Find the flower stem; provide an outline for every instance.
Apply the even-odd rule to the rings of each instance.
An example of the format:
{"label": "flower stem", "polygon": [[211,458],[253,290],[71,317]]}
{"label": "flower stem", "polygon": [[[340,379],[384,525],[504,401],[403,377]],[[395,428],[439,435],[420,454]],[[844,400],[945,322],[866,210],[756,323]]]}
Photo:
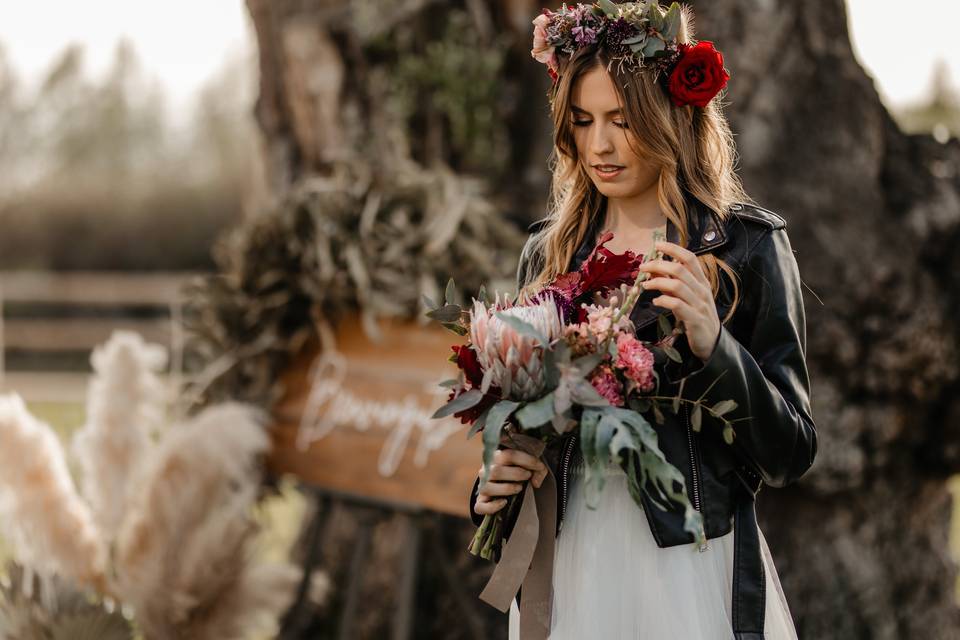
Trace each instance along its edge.
{"label": "flower stem", "polygon": [[[649,272],[639,271],[635,281],[623,303],[618,309],[614,317],[613,322],[614,326],[621,317],[630,315],[639,298],[640,283],[650,278]],[[653,257],[645,256],[643,263],[662,257],[662,252],[656,249],[652,254]],[[664,235],[658,230],[653,233],[654,246]]]}

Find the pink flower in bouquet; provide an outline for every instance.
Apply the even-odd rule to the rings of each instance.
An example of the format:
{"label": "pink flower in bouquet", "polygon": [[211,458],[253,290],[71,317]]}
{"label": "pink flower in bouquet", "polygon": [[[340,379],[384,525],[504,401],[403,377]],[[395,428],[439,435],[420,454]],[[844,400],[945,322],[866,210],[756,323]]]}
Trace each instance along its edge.
{"label": "pink flower in bouquet", "polygon": [[631,329],[631,321],[625,316],[620,318],[614,326],[614,316],[617,310],[612,306],[587,305],[587,322],[590,331],[599,336],[606,336],[610,331],[629,332]]}
{"label": "pink flower in bouquet", "polygon": [[623,393],[623,389],[621,384],[616,377],[611,367],[608,363],[603,363],[595,369],[590,381],[599,394],[608,400],[610,404],[619,407],[624,405]]}
{"label": "pink flower in bouquet", "polygon": [[543,390],[545,381],[542,359],[542,349],[536,339],[523,335],[494,315],[496,311],[505,315],[514,316],[532,325],[549,341],[561,337],[563,329],[562,317],[556,306],[551,302],[499,309],[489,308],[481,301],[475,300],[471,313],[470,332],[471,342],[477,354],[477,359],[484,372],[484,379],[501,388],[504,398],[524,400],[536,398]]}
{"label": "pink flower in bouquet", "polygon": [[636,382],[640,389],[645,392],[651,392],[655,386],[655,380],[653,372],[654,364],[654,356],[651,351],[644,346],[642,342],[633,335],[622,333],[616,337],[618,354],[616,366],[624,371],[627,377]]}

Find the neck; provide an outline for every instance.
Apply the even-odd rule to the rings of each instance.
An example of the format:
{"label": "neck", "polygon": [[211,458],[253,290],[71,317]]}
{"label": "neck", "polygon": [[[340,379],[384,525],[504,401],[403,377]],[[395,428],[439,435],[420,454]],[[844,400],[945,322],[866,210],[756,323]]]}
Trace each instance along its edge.
{"label": "neck", "polygon": [[605,228],[627,230],[631,229],[648,230],[662,227],[666,222],[666,218],[663,213],[657,198],[657,187],[654,185],[642,193],[628,198],[607,198]]}

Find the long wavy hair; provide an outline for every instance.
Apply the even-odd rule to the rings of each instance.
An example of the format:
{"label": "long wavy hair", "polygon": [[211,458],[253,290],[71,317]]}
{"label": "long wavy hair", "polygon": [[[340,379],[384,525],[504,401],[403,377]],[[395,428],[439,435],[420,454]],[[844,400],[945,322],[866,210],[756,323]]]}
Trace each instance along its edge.
{"label": "long wavy hair", "polygon": [[[603,49],[594,45],[579,48],[573,55],[560,57],[557,81],[548,92],[554,124],[554,145],[548,165],[553,173],[545,227],[531,240],[530,253],[540,255],[540,267],[521,289],[521,297],[529,295],[567,269],[574,253],[583,241],[591,221],[605,209],[606,199],[596,188],[578,155],[570,117],[571,94],[577,78],[586,71],[602,65],[610,73],[628,126],[630,146],[641,157],[659,166],[658,201],[661,209],[678,230],[682,247],[688,242],[688,215],[683,187],[726,221],[730,205],[736,202],[756,204],[747,195],[735,171],[736,151],[732,133],[719,105],[720,94],[703,108],[688,106],[676,107],[648,68],[632,72],[612,64]],[[726,262],[707,252],[698,256],[716,298],[720,285],[719,270],[725,271],[733,286],[731,306],[721,322],[727,323],[739,301],[739,286],[735,272]],[[693,13],[687,5],[681,5],[681,25],[678,35],[680,42],[689,43],[693,35]]]}

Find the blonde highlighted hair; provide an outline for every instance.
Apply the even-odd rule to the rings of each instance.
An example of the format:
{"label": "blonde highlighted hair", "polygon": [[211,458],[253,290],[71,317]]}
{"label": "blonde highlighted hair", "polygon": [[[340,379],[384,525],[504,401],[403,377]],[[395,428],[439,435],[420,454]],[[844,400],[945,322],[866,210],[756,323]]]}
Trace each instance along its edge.
{"label": "blonde highlighted hair", "polygon": [[[538,266],[521,286],[521,296],[529,295],[567,269],[574,253],[583,241],[592,220],[602,212],[606,198],[595,187],[578,155],[570,120],[571,96],[576,79],[582,74],[598,66],[606,68],[615,86],[629,133],[628,139],[635,153],[660,167],[658,201],[661,209],[678,230],[682,247],[686,245],[689,236],[684,188],[726,221],[730,205],[736,202],[755,204],[746,194],[735,171],[736,150],[732,134],[719,104],[719,96],[702,108],[691,106],[675,107],[649,68],[631,72],[612,64],[603,49],[594,45],[582,47],[569,57],[559,57],[559,79],[548,93],[554,125],[554,145],[549,164],[553,174],[547,216],[542,231],[534,236],[525,253],[539,255]],[[734,288],[731,305],[722,322],[726,322],[732,315],[740,297],[735,271],[724,261],[709,253],[697,255],[716,296],[720,286],[719,270],[726,272]],[[681,24],[678,36],[680,42],[688,44],[693,36],[693,13],[687,5],[681,5]]]}

